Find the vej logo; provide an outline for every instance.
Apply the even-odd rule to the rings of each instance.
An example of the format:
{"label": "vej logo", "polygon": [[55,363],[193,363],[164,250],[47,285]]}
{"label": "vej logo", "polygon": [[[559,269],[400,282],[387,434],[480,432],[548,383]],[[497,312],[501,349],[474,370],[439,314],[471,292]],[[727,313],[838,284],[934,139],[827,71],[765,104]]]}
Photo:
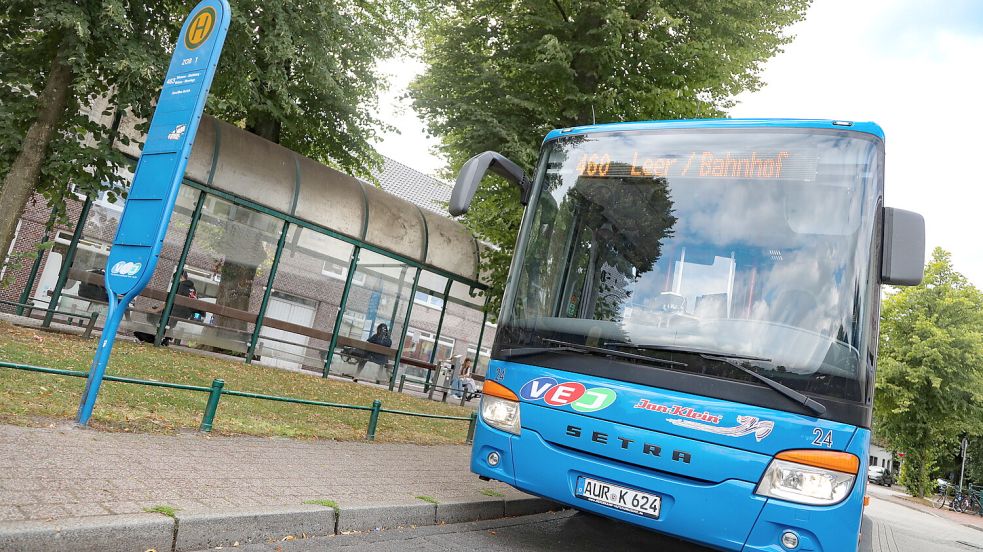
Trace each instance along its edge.
{"label": "vej logo", "polygon": [[128,277],[133,277],[139,272],[142,267],[142,263],[136,262],[119,261],[112,266],[110,273],[114,275]]}
{"label": "vej logo", "polygon": [[600,387],[587,389],[583,384],[576,382],[566,382],[560,383],[553,377],[540,377],[527,382],[520,390],[519,394],[524,399],[532,401],[541,400],[552,406],[560,406],[569,405],[575,410],[581,412],[593,412],[601,410],[611,405],[616,400],[616,393],[611,389]]}

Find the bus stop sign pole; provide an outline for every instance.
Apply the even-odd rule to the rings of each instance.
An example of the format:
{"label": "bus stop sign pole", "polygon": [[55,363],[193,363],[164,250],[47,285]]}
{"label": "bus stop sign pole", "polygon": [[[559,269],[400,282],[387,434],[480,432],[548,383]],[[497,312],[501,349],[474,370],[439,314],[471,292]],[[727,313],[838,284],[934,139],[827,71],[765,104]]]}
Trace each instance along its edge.
{"label": "bus stop sign pole", "polygon": [[192,11],[184,23],[173,53],[142,152],[106,265],[105,282],[109,303],[104,328],[89,371],[87,382],[78,411],[77,422],[84,426],[90,419],[120,322],[131,300],[144,289],[154,272],[204,107],[230,23],[231,12],[227,0],[203,0]]}

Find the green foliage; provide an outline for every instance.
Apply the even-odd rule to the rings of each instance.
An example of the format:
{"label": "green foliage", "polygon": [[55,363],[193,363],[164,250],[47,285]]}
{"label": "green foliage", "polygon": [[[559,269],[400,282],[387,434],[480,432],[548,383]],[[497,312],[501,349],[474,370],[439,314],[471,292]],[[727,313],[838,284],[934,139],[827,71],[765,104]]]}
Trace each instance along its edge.
{"label": "green foliage", "polygon": [[[123,195],[126,182],[118,173],[127,160],[111,147],[113,113],[127,111],[147,119],[159,91],[179,29],[196,0],[53,0],[49,1],[13,0],[0,4],[0,175],[6,174],[38,109],[37,98],[57,57],[69,64],[72,72],[71,93],[54,140],[49,145],[37,190],[62,214],[71,183],[80,195],[110,190],[110,199]],[[408,0],[339,2],[232,0],[233,20],[206,111],[303,154],[354,173],[366,174],[376,155],[370,143],[382,125],[375,115],[375,98],[386,81],[375,69],[376,62],[403,47],[417,14],[416,4]]]}
{"label": "green foliage", "polygon": [[983,434],[970,439],[969,443],[966,467],[966,475],[967,480],[979,484],[983,483]]}
{"label": "green foliage", "polygon": [[8,255],[4,265],[6,270],[5,274],[0,279],[0,289],[6,288],[12,285],[15,279],[15,272],[33,262],[38,256],[43,255],[44,251],[52,249],[55,245],[55,241],[48,241],[36,245],[30,250],[19,252],[15,252]]}
{"label": "green foliage", "polygon": [[233,0],[231,27],[218,69],[207,108],[210,113],[302,154],[350,172],[365,175],[377,156],[370,143],[383,125],[376,117],[376,97],[387,81],[376,70],[376,61],[392,55],[403,47],[416,15],[415,5],[411,0],[353,1],[292,0],[281,2],[254,0]]}
{"label": "green foliage", "polygon": [[433,504],[438,504],[438,503],[437,499],[431,496],[427,495],[420,495],[415,497],[416,498],[422,501]]}
{"label": "green foliage", "polygon": [[952,268],[950,253],[936,247],[927,266],[924,281],[918,286],[902,288],[883,302],[875,410],[877,431],[895,450],[905,453],[900,482],[915,496],[922,496],[931,491],[930,481],[940,456],[949,457],[953,443],[958,443],[964,434],[977,435],[983,433],[983,294]]}
{"label": "green foliage", "polygon": [[29,0],[11,0],[0,5],[0,117],[0,175],[6,174],[20,147],[28,126],[33,122],[40,107],[37,100],[54,63],[68,64],[72,77],[68,102],[60,118],[55,138],[49,145],[37,190],[63,215],[70,182],[78,194],[96,193],[106,189],[118,189],[125,181],[116,173],[125,163],[123,156],[111,148],[111,115],[118,107],[143,117],[148,116],[167,61],[165,46],[169,40],[170,13],[175,2],[102,0],[55,0],[40,2]]}
{"label": "green foliage", "polygon": [[[415,106],[426,119],[429,131],[441,139],[441,148],[455,171],[467,158],[486,150],[497,150],[528,169],[534,165],[543,136],[552,129],[601,122],[722,116],[736,93],[757,88],[761,63],[775,54],[788,39],[782,31],[803,17],[809,0],[714,2],[635,0],[572,0],[495,2],[491,0],[457,0],[438,7],[424,26],[424,59],[429,67],[410,87]],[[491,312],[497,312],[522,210],[514,187],[497,178],[489,179],[478,192],[464,223],[498,248],[484,260],[493,281]]]}

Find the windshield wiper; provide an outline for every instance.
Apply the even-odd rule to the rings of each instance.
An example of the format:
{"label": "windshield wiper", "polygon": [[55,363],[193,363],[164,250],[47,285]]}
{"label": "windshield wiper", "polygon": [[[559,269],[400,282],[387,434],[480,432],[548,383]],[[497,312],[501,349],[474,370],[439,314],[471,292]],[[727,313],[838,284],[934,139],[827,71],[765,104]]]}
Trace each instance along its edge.
{"label": "windshield wiper", "polygon": [[590,346],[550,339],[543,339],[544,342],[556,345],[547,347],[531,347],[504,349],[499,352],[507,360],[513,358],[556,352],[574,352],[616,357],[657,363],[666,365],[686,367],[686,363],[661,359],[645,355],[635,354],[617,350]]}
{"label": "windshield wiper", "polygon": [[[773,379],[763,375],[738,362],[743,359],[747,364],[750,358],[737,355],[723,355],[716,354],[700,353],[701,357],[706,359],[719,361],[734,367],[754,377],[776,391],[797,403],[807,408],[817,416],[823,416],[826,412],[826,407],[820,403],[784,385]],[[768,361],[771,359],[757,359],[763,361]]]}
{"label": "windshield wiper", "polygon": [[823,416],[826,412],[826,407],[820,403],[788,387],[743,365],[740,361],[747,363],[753,361],[770,363],[771,359],[762,357],[734,354],[668,345],[655,345],[620,343],[605,343],[604,346],[617,346],[628,347],[643,350],[657,350],[697,354],[702,358],[725,363],[750,375],[779,393],[810,410],[817,416]]}

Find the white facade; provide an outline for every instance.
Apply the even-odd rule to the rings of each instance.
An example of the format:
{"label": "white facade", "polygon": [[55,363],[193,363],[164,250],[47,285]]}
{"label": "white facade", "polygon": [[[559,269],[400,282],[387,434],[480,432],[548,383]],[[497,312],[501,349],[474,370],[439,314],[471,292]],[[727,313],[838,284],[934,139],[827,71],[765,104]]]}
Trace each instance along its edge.
{"label": "white facade", "polygon": [[897,471],[896,463],[894,462],[892,453],[877,445],[871,444],[869,455],[869,466],[879,466],[893,472]]}

